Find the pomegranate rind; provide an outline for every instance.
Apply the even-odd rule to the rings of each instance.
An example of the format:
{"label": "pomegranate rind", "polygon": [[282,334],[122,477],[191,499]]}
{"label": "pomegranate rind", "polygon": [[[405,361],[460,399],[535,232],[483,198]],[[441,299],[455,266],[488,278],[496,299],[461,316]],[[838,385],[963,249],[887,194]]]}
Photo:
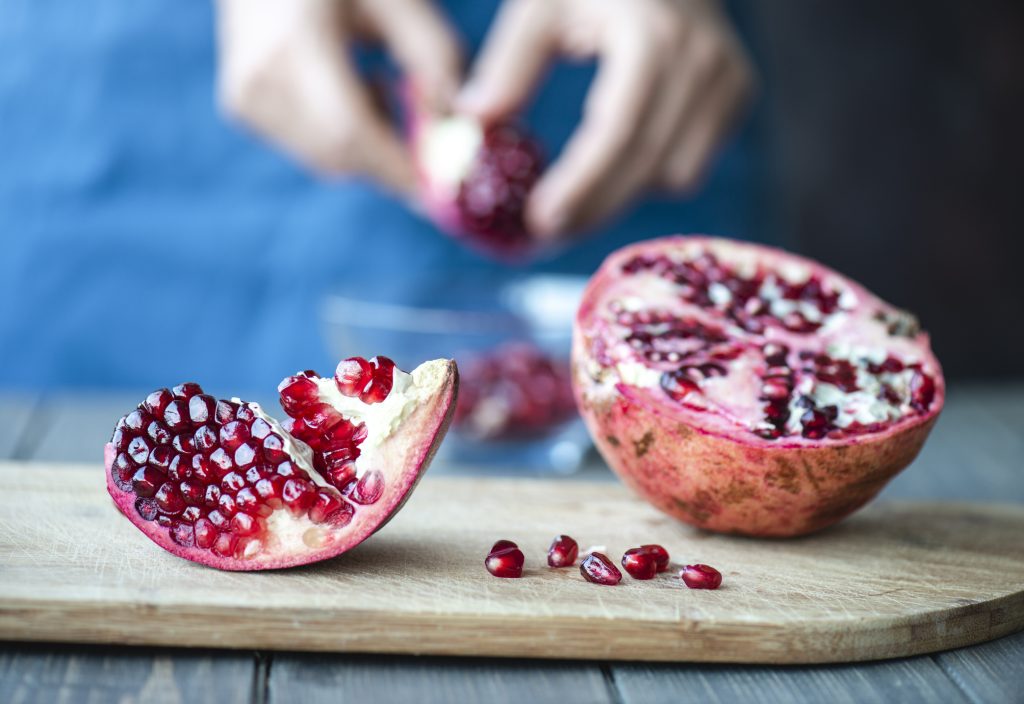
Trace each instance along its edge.
{"label": "pomegranate rind", "polygon": [[[438,370],[439,376],[435,393],[409,413],[400,426],[380,447],[373,468],[385,474],[384,492],[379,499],[369,506],[360,506],[349,523],[341,528],[322,524],[315,526],[319,545],[315,547],[300,541],[290,541],[276,550],[273,546],[251,558],[222,557],[207,549],[181,546],[171,540],[169,532],[155,522],[142,519],[135,508],[136,495],[130,491],[122,491],[113,482],[111,468],[117,452],[111,443],[105,444],[104,455],[107,490],[119,511],[148,538],[168,552],[190,561],[219,569],[233,571],[252,571],[284,568],[310,564],[338,556],[360,544],[385,525],[404,505],[429,466],[453,419],[458,387],[458,371],[454,360],[439,360],[444,366]],[[286,511],[279,510],[273,514],[291,520]]]}
{"label": "pomegranate rind", "polygon": [[631,245],[611,254],[588,284],[574,325],[572,371],[574,393],[581,415],[601,455],[629,488],[663,512],[701,529],[761,537],[788,537],[811,533],[832,525],[862,507],[917,456],[944,405],[945,387],[940,367],[929,348],[927,334],[919,333],[914,342],[935,382],[935,396],[927,412],[905,417],[881,431],[811,442],[803,438],[763,439],[711,416],[674,403],[658,390],[617,382],[613,393],[588,370],[594,369],[595,308],[604,298],[602,294],[621,278],[620,265],[638,255],[659,253],[692,242],[756,248],[765,259],[797,263],[845,283],[862,302],[888,310],[893,308],[847,278],[815,262],[774,248],[741,244],[703,236],[672,236]]}

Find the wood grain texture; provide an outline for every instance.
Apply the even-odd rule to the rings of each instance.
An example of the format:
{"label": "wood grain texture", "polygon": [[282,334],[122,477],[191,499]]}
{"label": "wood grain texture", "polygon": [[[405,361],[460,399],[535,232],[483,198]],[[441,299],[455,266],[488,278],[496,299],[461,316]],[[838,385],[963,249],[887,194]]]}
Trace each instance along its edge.
{"label": "wood grain texture", "polygon": [[735,704],[739,702],[757,702],[761,704],[883,704],[890,702],[913,704],[935,702],[954,704],[968,701],[957,687],[929,657],[914,658],[852,665],[816,666],[793,668],[768,667],[628,665],[613,668],[614,681],[621,694],[622,704],[651,704],[661,702],[699,702],[703,704]]}
{"label": "wood grain texture", "polygon": [[1024,633],[1018,633],[982,645],[936,654],[934,658],[947,675],[966,693],[971,701],[977,704],[992,702],[1024,702]]}
{"label": "wood grain texture", "polygon": [[[14,639],[452,655],[791,663],[863,660],[923,653],[989,640],[1024,627],[1024,509],[1009,506],[881,505],[817,536],[786,541],[759,541],[701,534],[663,516],[616,485],[544,482],[427,478],[405,510],[374,539],[338,559],[296,570],[257,574],[219,573],[161,552],[114,511],[104,491],[99,466],[64,467],[31,464],[0,467],[0,489],[9,498],[0,507],[0,637]],[[564,530],[585,544],[605,544],[613,555],[642,542],[661,541],[677,559],[715,563],[725,574],[725,586],[717,592],[687,591],[671,573],[650,582],[626,581],[614,589],[587,584],[575,570],[550,570],[540,564],[551,536]],[[517,540],[529,556],[524,580],[498,580],[485,573],[481,558],[497,536]]]}
{"label": "wood grain texture", "polygon": [[268,699],[270,703],[296,701],[300,691],[302,704],[332,704],[341,701],[388,703],[446,704],[450,702],[487,702],[491,704],[558,704],[615,702],[614,694],[598,666],[585,664],[482,659],[421,658],[322,654],[278,654],[274,658],[268,690]]}
{"label": "wood grain texture", "polygon": [[169,651],[154,653],[148,649],[104,648],[18,648],[0,647],[0,701],[12,704],[29,704],[49,702],[73,702],[77,704],[105,704],[109,702],[138,702],[144,704],[246,704],[253,699],[253,657],[239,654]]}

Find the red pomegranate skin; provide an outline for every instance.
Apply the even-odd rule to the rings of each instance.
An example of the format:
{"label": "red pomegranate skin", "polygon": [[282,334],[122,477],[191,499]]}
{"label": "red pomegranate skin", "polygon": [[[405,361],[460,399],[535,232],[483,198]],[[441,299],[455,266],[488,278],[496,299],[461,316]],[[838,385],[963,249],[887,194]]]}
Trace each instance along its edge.
{"label": "red pomegranate skin", "polygon": [[[941,373],[936,374],[935,396],[928,414],[907,419],[882,432],[850,437],[814,446],[780,441],[741,440],[706,429],[677,415],[655,390],[618,384],[616,396],[603,398],[589,392],[594,383],[584,368],[591,344],[580,321],[586,320],[595,301],[595,291],[607,285],[621,263],[636,254],[686,238],[672,237],[632,245],[612,254],[590,281],[576,320],[573,345],[573,384],[577,404],[596,446],[611,468],[631,490],[665,513],[700,529],[758,537],[790,537],[812,533],[833,525],[869,502],[894,476],[914,460],[935,423],[943,404],[945,389]],[[765,246],[765,252],[803,261],[819,271],[830,271],[821,265]],[[858,284],[845,280],[860,295],[879,301]]]}

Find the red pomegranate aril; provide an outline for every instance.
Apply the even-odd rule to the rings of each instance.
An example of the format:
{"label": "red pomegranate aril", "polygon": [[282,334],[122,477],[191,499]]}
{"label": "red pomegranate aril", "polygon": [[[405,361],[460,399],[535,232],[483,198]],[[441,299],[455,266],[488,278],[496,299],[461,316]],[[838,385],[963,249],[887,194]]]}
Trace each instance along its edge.
{"label": "red pomegranate aril", "polygon": [[158,469],[163,472],[168,472],[171,461],[177,457],[169,447],[165,446],[157,446],[152,449],[147,460],[147,464]]}
{"label": "red pomegranate aril", "polygon": [[171,433],[159,422],[154,420],[150,422],[146,429],[146,436],[157,445],[168,445],[171,441]]}
{"label": "red pomegranate aril", "polygon": [[490,552],[485,559],[485,567],[493,576],[501,578],[521,578],[525,559],[523,552],[516,547],[506,547],[499,550]]}
{"label": "red pomegranate aril", "polygon": [[257,451],[250,443],[246,442],[237,447],[233,455],[233,459],[235,466],[239,469],[245,469],[252,465],[257,460]]}
{"label": "red pomegranate aril", "polygon": [[150,498],[140,498],[135,501],[134,506],[138,514],[146,521],[152,521],[158,516],[159,512],[158,506],[154,500]]}
{"label": "red pomegranate aril", "polygon": [[251,425],[257,418],[254,412],[250,406],[247,404],[239,407],[236,411],[236,419],[251,426]]}
{"label": "red pomegranate aril", "polygon": [[634,579],[641,580],[648,580],[653,579],[658,570],[657,562],[653,554],[641,548],[634,548],[626,551],[622,558],[621,563],[623,567]]}
{"label": "red pomegranate aril", "polygon": [[261,418],[258,418],[252,422],[250,429],[251,437],[258,440],[262,440],[272,433],[273,429],[268,422]]}
{"label": "red pomegranate aril", "polygon": [[243,512],[239,512],[231,519],[230,524],[231,529],[238,537],[252,535],[258,532],[259,526],[257,520],[252,516]]}
{"label": "red pomegranate aril", "polygon": [[195,443],[193,434],[186,431],[174,436],[172,442],[172,446],[174,450],[180,453],[195,454],[197,450]]}
{"label": "red pomegranate aril", "polygon": [[166,475],[154,468],[147,466],[142,466],[135,474],[132,479],[132,488],[135,494],[143,498],[153,497],[161,485],[166,479]]}
{"label": "red pomegranate aril", "polygon": [[309,510],[309,519],[315,523],[322,523],[328,516],[341,509],[344,502],[338,494],[330,493],[324,490],[321,490],[316,493],[315,499]]}
{"label": "red pomegranate aril", "polygon": [[670,561],[670,556],[667,550],[659,544],[645,544],[639,548],[653,556],[656,562],[657,570],[659,573],[667,571]]}
{"label": "red pomegranate aril", "polygon": [[178,488],[181,496],[187,505],[197,505],[202,504],[204,499],[205,489],[201,483],[186,480],[179,483]]}
{"label": "red pomegranate aril", "polygon": [[163,414],[164,423],[170,432],[175,433],[187,429],[189,425],[188,408],[186,402],[180,399],[173,399],[165,408]]}
{"label": "red pomegranate aril", "polygon": [[216,404],[215,413],[215,418],[218,424],[224,425],[234,420],[236,412],[239,404],[224,400],[218,400]]}
{"label": "red pomegranate aril", "polygon": [[376,470],[371,470],[358,480],[351,493],[351,498],[358,503],[364,505],[372,504],[379,500],[384,490],[384,483],[383,478],[380,472]]}
{"label": "red pomegranate aril", "polygon": [[194,534],[194,530],[193,526],[186,522],[177,521],[173,523],[169,534],[172,541],[181,546],[186,547],[192,547],[195,543]]}
{"label": "red pomegranate aril", "polygon": [[167,389],[158,389],[148,395],[142,405],[155,417],[159,418],[163,416],[164,410],[173,399],[171,392]]}
{"label": "red pomegranate aril", "polygon": [[258,465],[253,465],[246,470],[244,475],[247,483],[253,485],[260,480],[263,476]]}
{"label": "red pomegranate aril", "polygon": [[200,518],[196,520],[194,527],[194,536],[195,542],[198,547],[208,549],[213,545],[218,535],[218,531],[207,518]]}
{"label": "red pomegranate aril", "polygon": [[199,384],[192,382],[186,382],[175,386],[171,389],[172,395],[177,399],[188,399],[195,395],[203,393],[203,391]]}
{"label": "red pomegranate aril", "polygon": [[219,431],[219,442],[221,447],[228,452],[233,452],[243,443],[250,439],[250,429],[243,423],[236,420],[232,420],[222,426]]}
{"label": "red pomegranate aril", "polygon": [[132,439],[129,444],[127,450],[129,457],[138,464],[143,464],[147,461],[153,444],[146,438],[142,436],[137,436]]}
{"label": "red pomegranate aril", "polygon": [[298,478],[290,478],[286,480],[282,490],[282,497],[287,507],[294,513],[301,514],[310,508],[317,500],[317,495],[313,483],[307,480]]}
{"label": "red pomegranate aril", "polygon": [[319,392],[317,385],[314,381],[306,376],[297,375],[288,377],[281,382],[278,387],[279,396],[282,407],[289,415],[299,414],[305,408],[318,402]]}
{"label": "red pomegranate aril", "polygon": [[574,564],[578,555],[578,544],[574,539],[567,535],[558,535],[554,539],[549,547],[547,558],[548,565],[555,568],[568,567]]}
{"label": "red pomegranate aril", "polygon": [[372,379],[368,386],[359,394],[360,400],[368,404],[380,403],[385,400],[390,393],[393,385],[395,363],[387,357],[377,356],[368,361],[372,370]]}
{"label": "red pomegranate aril", "polygon": [[238,544],[239,537],[229,532],[223,532],[218,535],[212,547],[213,552],[223,557],[232,557]]}
{"label": "red pomegranate aril", "polygon": [[246,481],[242,474],[235,471],[232,471],[224,476],[221,480],[221,486],[224,491],[232,492],[236,492],[246,485]]}
{"label": "red pomegranate aril", "polygon": [[212,396],[205,394],[199,394],[189,398],[188,404],[189,416],[190,421],[195,425],[200,425],[205,423],[215,417],[216,401]]}
{"label": "red pomegranate aril", "polygon": [[616,585],[621,581],[622,575],[606,555],[599,552],[591,552],[581,561],[580,572],[587,581],[608,586]]}
{"label": "red pomegranate aril", "polygon": [[204,505],[209,508],[216,508],[219,504],[221,496],[221,489],[215,485],[211,484],[205,487],[204,501]]}
{"label": "red pomegranate aril", "polygon": [[193,523],[205,514],[204,510],[200,506],[194,505],[188,505],[181,515],[181,519],[189,523]]}
{"label": "red pomegranate aril", "polygon": [[373,380],[374,371],[369,361],[361,357],[353,357],[341,361],[337,366],[334,379],[339,392],[348,397],[358,397]]}
{"label": "red pomegranate aril", "polygon": [[495,542],[491,548],[488,554],[493,554],[493,553],[511,548],[518,548],[518,546],[515,542],[506,539],[502,539]]}
{"label": "red pomegranate aril", "polygon": [[171,515],[175,515],[182,512],[187,505],[179,493],[176,486],[170,482],[166,482],[159,487],[154,497],[161,512]]}
{"label": "red pomegranate aril", "polygon": [[282,498],[282,493],[286,478],[279,476],[274,476],[261,479],[255,483],[254,489],[260,498],[268,502]]}
{"label": "red pomegranate aril", "polygon": [[124,427],[136,434],[141,433],[152,419],[150,415],[144,411],[137,409],[127,415],[124,419]]}
{"label": "red pomegranate aril", "polygon": [[207,518],[216,529],[224,530],[229,527],[230,520],[230,516],[223,514],[218,507],[218,509],[212,510],[207,514]]}
{"label": "red pomegranate aril", "polygon": [[225,518],[230,518],[237,512],[237,508],[234,496],[233,495],[222,490],[222,491],[218,504],[217,511],[222,514]]}
{"label": "red pomegranate aril", "polygon": [[194,457],[202,457],[199,455],[192,456],[184,453],[180,453],[174,455],[167,469],[167,473],[170,479],[177,480],[183,480],[189,478],[194,475]]}
{"label": "red pomegranate aril", "polygon": [[112,465],[111,469],[112,479],[120,490],[125,491],[131,490],[132,486],[132,478],[138,468],[137,464],[122,452],[117,455]]}
{"label": "red pomegranate aril", "polygon": [[197,451],[206,455],[215,448],[218,442],[218,431],[213,425],[201,425],[195,432],[193,436],[193,443]]}
{"label": "red pomegranate aril", "polygon": [[208,458],[210,462],[216,469],[218,474],[222,476],[230,472],[235,469],[235,464],[230,454],[223,448],[218,448],[213,451]]}
{"label": "red pomegranate aril", "polygon": [[681,580],[691,589],[718,589],[722,581],[722,576],[720,572],[714,568],[704,564],[686,565],[680,573]]}

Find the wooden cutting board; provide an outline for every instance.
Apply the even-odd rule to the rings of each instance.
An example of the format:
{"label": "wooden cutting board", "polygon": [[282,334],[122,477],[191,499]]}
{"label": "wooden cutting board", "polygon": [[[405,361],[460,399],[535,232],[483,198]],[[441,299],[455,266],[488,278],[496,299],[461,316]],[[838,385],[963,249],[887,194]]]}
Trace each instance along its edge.
{"label": "wooden cutting board", "polygon": [[[616,484],[427,477],[401,514],[367,543],[330,562],[281,572],[228,574],[189,563],[159,550],[118,514],[104,491],[103,467],[0,463],[0,639],[240,648],[636,660],[790,663],[835,662],[904,656],[978,643],[1024,628],[1024,506],[881,504],[820,535],[799,539],[766,541],[711,535],[680,525],[637,500]],[[718,592],[685,589],[673,570],[645,583],[627,577],[615,588],[586,583],[576,568],[551,570],[543,562],[550,538],[563,531],[587,546],[601,544],[616,560],[626,548],[651,541],[666,545],[675,563],[706,562],[722,570],[725,582]],[[506,580],[490,577],[481,564],[488,547],[497,538],[515,539],[528,555],[523,579]]]}

